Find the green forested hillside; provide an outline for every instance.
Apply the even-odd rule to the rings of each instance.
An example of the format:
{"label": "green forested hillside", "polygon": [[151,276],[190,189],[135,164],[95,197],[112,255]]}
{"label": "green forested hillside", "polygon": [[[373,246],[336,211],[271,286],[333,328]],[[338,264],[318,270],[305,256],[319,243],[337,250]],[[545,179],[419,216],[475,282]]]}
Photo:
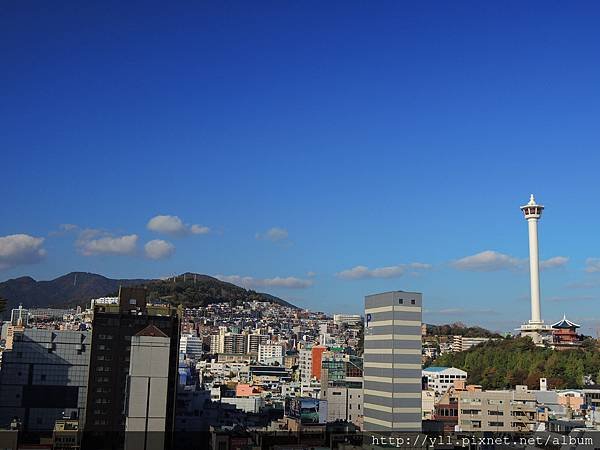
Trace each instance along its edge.
{"label": "green forested hillside", "polygon": [[457,323],[438,325],[427,324],[426,326],[428,335],[437,336],[449,336],[458,335],[468,337],[481,337],[500,338],[501,335],[483,328],[475,326],[470,327],[458,322]]}
{"label": "green forested hillside", "polygon": [[487,342],[464,352],[444,354],[435,360],[432,365],[437,366],[451,366],[463,369],[468,372],[468,382],[474,384],[481,384],[484,389],[498,389],[512,387],[518,384],[525,384],[532,388],[537,388],[539,384],[539,378],[546,377],[550,388],[580,388],[584,386],[584,375],[590,375],[593,381],[600,383],[600,354],[593,339],[586,340],[581,348],[564,351],[558,351],[547,348],[536,347],[530,338],[518,338],[508,338]]}

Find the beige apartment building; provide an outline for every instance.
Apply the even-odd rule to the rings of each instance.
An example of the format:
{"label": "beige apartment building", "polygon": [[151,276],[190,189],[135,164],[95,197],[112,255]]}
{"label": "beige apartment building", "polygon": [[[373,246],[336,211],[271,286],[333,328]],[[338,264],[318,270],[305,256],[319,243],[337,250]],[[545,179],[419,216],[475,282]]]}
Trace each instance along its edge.
{"label": "beige apartment building", "polygon": [[470,385],[467,391],[460,392],[458,408],[459,412],[458,423],[461,430],[467,432],[487,431],[500,432],[525,432],[534,430],[538,419],[535,395],[527,390],[527,386],[516,386],[515,390],[497,391],[484,391],[478,387],[474,389]]}

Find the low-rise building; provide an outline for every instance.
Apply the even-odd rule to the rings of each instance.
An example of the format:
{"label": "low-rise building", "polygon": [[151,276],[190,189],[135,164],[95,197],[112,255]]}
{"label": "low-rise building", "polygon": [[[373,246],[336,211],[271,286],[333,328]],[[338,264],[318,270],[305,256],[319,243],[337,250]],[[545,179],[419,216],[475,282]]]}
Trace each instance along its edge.
{"label": "low-rise building", "polygon": [[537,423],[537,405],[535,396],[532,392],[528,391],[526,386],[516,386],[516,390],[492,391],[485,391],[476,389],[459,392],[458,399],[459,426],[462,431],[469,432],[487,431],[500,432],[526,432],[535,430]]}
{"label": "low-rise building", "polygon": [[460,380],[467,380],[467,372],[457,368],[449,367],[429,367],[422,371],[423,377],[427,377],[427,384],[428,388],[433,390],[436,394],[444,394],[452,385],[453,387],[455,381]]}
{"label": "low-rise building", "polygon": [[489,341],[492,338],[480,337],[468,337],[457,335],[452,336],[452,341],[451,348],[453,352],[460,352],[465,351],[475,346]]}
{"label": "low-rise building", "polygon": [[360,315],[346,314],[334,314],[333,316],[333,320],[334,324],[338,325],[347,324],[351,325],[358,324],[362,322],[362,318]]}
{"label": "low-rise building", "polygon": [[344,421],[352,422],[360,428],[362,426],[363,408],[363,388],[352,388],[335,386],[331,387],[323,388],[321,392],[321,399],[326,400],[328,405],[327,414],[327,422]]}

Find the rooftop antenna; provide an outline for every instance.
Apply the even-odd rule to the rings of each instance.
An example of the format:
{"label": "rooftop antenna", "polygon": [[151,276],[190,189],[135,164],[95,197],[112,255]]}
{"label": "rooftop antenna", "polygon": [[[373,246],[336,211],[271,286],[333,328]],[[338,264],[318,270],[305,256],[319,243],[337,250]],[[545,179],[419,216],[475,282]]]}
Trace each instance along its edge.
{"label": "rooftop antenna", "polygon": [[77,273],[75,273],[74,278],[73,286],[76,286],[77,282]]}

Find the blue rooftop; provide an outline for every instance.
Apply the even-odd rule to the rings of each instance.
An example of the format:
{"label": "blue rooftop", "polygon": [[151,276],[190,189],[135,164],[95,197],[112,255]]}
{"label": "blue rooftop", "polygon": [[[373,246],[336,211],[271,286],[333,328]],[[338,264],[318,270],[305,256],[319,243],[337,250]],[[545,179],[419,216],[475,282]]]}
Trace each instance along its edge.
{"label": "blue rooftop", "polygon": [[429,367],[423,370],[433,372],[439,372],[443,371],[447,369],[449,369],[449,367],[445,367],[439,366],[441,367]]}

